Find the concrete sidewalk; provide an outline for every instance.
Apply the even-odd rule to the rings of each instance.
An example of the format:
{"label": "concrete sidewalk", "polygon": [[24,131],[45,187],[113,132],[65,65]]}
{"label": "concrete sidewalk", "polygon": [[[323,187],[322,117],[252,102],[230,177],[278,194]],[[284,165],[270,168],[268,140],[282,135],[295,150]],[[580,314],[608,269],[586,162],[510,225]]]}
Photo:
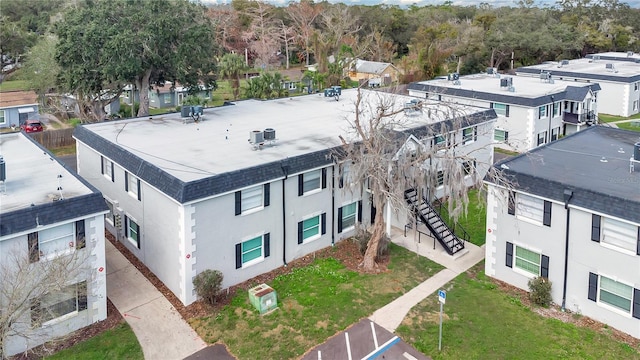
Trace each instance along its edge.
{"label": "concrete sidewalk", "polygon": [[391,332],[395,331],[412,308],[431,294],[444,287],[447,283],[485,258],[485,246],[479,247],[470,243],[466,243],[464,253],[456,256],[449,256],[442,246],[437,242],[434,250],[432,239],[423,236],[421,242],[414,241],[413,234],[408,232],[406,238],[399,229],[393,229],[391,241],[396,244],[404,247],[446,267],[446,268],[395,300],[375,312],[368,318]]}
{"label": "concrete sidewalk", "polygon": [[182,359],[207,346],[207,345],[183,319],[170,303],[108,240],[106,245],[107,291],[109,298],[134,331],[142,348],[145,359],[161,359],[165,360]]}

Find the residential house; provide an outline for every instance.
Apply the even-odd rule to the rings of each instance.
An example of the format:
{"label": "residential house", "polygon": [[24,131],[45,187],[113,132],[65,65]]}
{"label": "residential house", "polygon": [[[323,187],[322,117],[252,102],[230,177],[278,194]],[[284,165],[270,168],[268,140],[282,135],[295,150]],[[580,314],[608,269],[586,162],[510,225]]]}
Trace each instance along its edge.
{"label": "residential house", "polygon": [[403,73],[391,63],[371,61],[356,59],[352,69],[349,73],[350,80],[362,82],[367,80],[370,87],[377,86],[386,86],[398,82],[399,78]]}
{"label": "residential house", "polygon": [[486,253],[485,270],[487,275],[526,290],[530,279],[541,275],[551,281],[553,302],[575,313],[587,316],[640,339],[640,133],[601,126],[593,127],[494,165],[505,173],[507,182],[500,184],[488,180]]}
{"label": "residential house", "polygon": [[600,88],[598,84],[578,83],[556,80],[545,73],[540,77],[508,76],[499,74],[491,67],[487,73],[463,76],[454,73],[447,77],[433,80],[410,83],[408,89],[410,95],[431,100],[472,105],[494,109],[498,115],[494,137],[496,146],[504,149],[522,152],[556,140],[560,137],[580,130],[595,122],[598,111],[598,95]]}
{"label": "residential house", "polygon": [[547,62],[542,64],[518,68],[516,71],[518,75],[538,77],[541,72],[549,72],[556,79],[570,81],[577,83],[598,83],[602,90],[599,95],[599,112],[602,113],[627,117],[640,113],[640,61],[617,60],[615,55],[606,53],[601,55],[595,54],[588,58],[569,60],[563,60],[559,62]]}
{"label": "residential house", "polygon": [[[110,207],[105,226],[137,257],[186,305],[196,300],[191,279],[205,269],[216,269],[224,274],[223,287],[228,287],[279,267],[295,259],[354,235],[356,224],[370,224],[372,209],[366,190],[344,186],[349,172],[337,155],[341,144],[339,134],[349,139],[355,135],[348,122],[353,115],[357,89],[343,91],[339,101],[315,95],[266,101],[246,100],[231,106],[206,109],[205,115],[216,120],[184,124],[178,114],[164,116],[162,122],[144,118],[83,125],[75,130],[80,175],[101,190]],[[450,133],[441,136],[460,143],[456,151],[478,155],[477,176],[484,176],[492,161],[491,134],[495,114],[494,110],[460,107],[460,120],[464,129],[452,129],[450,113],[433,106],[433,115],[424,111],[405,116],[402,111],[394,116],[407,126],[398,134],[413,139],[435,139],[425,130],[429,124],[447,123]],[[383,93],[363,91],[363,103],[388,99],[401,110],[411,98]],[[401,228],[408,218],[396,218],[390,209],[381,209]]]}
{"label": "residential house", "polygon": [[37,96],[35,92],[31,91],[9,91],[9,92],[0,92],[0,128],[18,127],[27,120],[38,120],[39,116]]}
{"label": "residential house", "polygon": [[[56,261],[57,265],[64,259],[73,261],[74,267],[78,272],[59,279],[63,284],[61,290],[52,290],[31,299],[31,304],[24,315],[15,320],[13,330],[4,346],[6,356],[17,354],[39,345],[53,338],[58,337],[105,319],[107,315],[106,296],[104,217],[107,207],[101,194],[93,187],[70,171],[30,137],[18,132],[0,134],[0,220],[0,268],[4,271],[14,271],[16,266],[27,266],[34,275],[25,279],[24,291],[31,290],[28,280],[36,280],[39,271]],[[7,304],[3,304],[4,291],[0,297],[0,307],[6,312]]]}
{"label": "residential house", "polygon": [[[153,108],[170,108],[182,105],[185,98],[189,96],[189,88],[178,84],[172,84],[171,82],[167,82],[162,85],[153,85],[149,91],[148,89],[149,102],[149,106]],[[140,102],[139,89],[134,89],[132,85],[127,85],[124,90],[121,98],[124,103],[131,105],[133,101]],[[195,95],[203,98],[207,100],[211,100],[212,93],[211,89],[206,88],[204,85],[200,85],[199,91]]]}

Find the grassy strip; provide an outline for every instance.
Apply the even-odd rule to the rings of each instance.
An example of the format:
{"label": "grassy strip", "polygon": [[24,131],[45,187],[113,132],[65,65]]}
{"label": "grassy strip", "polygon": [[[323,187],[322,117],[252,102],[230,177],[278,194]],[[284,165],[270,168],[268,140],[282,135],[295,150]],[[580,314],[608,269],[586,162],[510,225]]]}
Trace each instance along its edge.
{"label": "grassy strip", "polygon": [[520,154],[519,152],[513,151],[508,150],[496,147],[494,147],[494,152],[495,152],[511,156],[515,156]]}
{"label": "grassy strip", "polygon": [[640,349],[635,349],[627,344],[617,341],[607,332],[598,332],[539,315],[521,303],[519,298],[509,295],[497,288],[495,283],[485,276],[482,270],[485,263],[482,262],[468,272],[460,275],[447,285],[447,299],[444,307],[442,351],[438,352],[439,314],[439,306],[436,293],[429,297],[413,308],[396,331],[400,336],[419,350],[435,359],[628,359],[640,359]]}
{"label": "grassy strip", "polygon": [[127,323],[123,322],[113,329],[108,330],[86,341],[79,343],[72,347],[59,352],[46,359],[52,360],[68,360],[76,359],[80,360],[117,359],[143,359],[143,353],[135,335]]}
{"label": "grassy strip", "polygon": [[191,324],[205,341],[212,343],[222,340],[239,359],[290,359],[298,357],[308,349],[324,341],[328,338],[395,299],[439,271],[442,267],[401,247],[390,244],[391,260],[387,272],[375,275],[358,273],[347,269],[337,260],[332,258],[318,259],[311,265],[293,270],[289,273],[279,276],[270,284],[278,293],[279,309],[262,317],[249,303],[247,291],[240,291],[229,305],[216,314],[192,320]]}
{"label": "grassy strip", "polygon": [[[468,195],[469,201],[466,215],[462,216],[458,219],[457,223],[460,224],[469,235],[469,242],[479,246],[485,244],[486,238],[485,227],[486,229],[486,194],[482,193],[479,195],[478,190],[471,190]],[[447,216],[446,204],[444,203],[440,213],[447,224],[451,225],[453,222],[449,216]],[[461,236],[460,232],[456,230],[456,235]]]}
{"label": "grassy strip", "polygon": [[598,114],[598,117],[601,122],[606,123],[617,121],[635,119],[640,119],[640,114],[636,114],[629,117],[625,117],[613,115],[605,114]]}
{"label": "grassy strip", "polygon": [[633,125],[629,122],[625,123],[618,123],[615,125],[619,127],[617,128],[628,130],[640,132],[640,126],[634,125]]}
{"label": "grassy strip", "polygon": [[25,91],[29,89],[29,85],[27,81],[25,80],[8,80],[1,83],[0,84],[0,92],[15,91]]}
{"label": "grassy strip", "polygon": [[65,146],[52,149],[49,149],[56,157],[70,155],[74,155],[76,152],[76,145],[67,145],[69,146]]}

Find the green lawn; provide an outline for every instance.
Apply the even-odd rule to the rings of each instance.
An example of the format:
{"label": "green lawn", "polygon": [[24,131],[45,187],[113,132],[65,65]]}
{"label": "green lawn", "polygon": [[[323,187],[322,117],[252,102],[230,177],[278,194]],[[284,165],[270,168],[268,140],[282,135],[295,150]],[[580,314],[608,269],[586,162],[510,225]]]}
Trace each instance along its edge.
{"label": "green lawn", "polygon": [[614,115],[604,114],[598,114],[598,117],[600,121],[606,123],[623,120],[634,119],[640,119],[640,114],[638,114],[628,117],[623,117]]}
{"label": "green lawn", "polygon": [[82,360],[115,359],[143,359],[143,353],[135,335],[127,323],[123,322],[114,328],[106,331],[86,341],[79,343],[72,347],[59,352],[46,359],[52,360],[66,360],[75,359]]}
{"label": "green lawn", "polygon": [[289,273],[278,277],[270,284],[277,292],[279,309],[263,317],[249,304],[247,291],[240,291],[229,305],[216,314],[191,320],[191,324],[205,341],[212,343],[222,340],[239,359],[290,359],[298,357],[309,349],[361,319],[366,317],[439,271],[442,267],[401,247],[391,244],[391,259],[388,272],[375,275],[366,275],[348,270],[338,261],[332,258],[318,259],[311,265],[293,270]]}
{"label": "green lawn", "polygon": [[635,126],[630,123],[617,123],[618,128],[628,130],[636,131],[640,132],[640,126]]}
{"label": "green lawn", "polygon": [[0,92],[8,91],[27,90],[28,90],[28,82],[25,80],[8,80],[1,83],[0,84]]}
{"label": "green lawn", "polygon": [[[471,190],[468,195],[469,200],[467,212],[466,216],[461,216],[457,221],[469,235],[469,242],[479,246],[483,245],[486,239],[486,235],[485,231],[486,227],[486,194],[481,193],[479,198],[478,190]],[[443,204],[441,216],[442,214],[444,219],[451,227],[452,221],[446,214],[446,204]],[[456,233],[461,237],[461,232],[456,229]]]}
{"label": "green lawn", "polygon": [[[522,304],[519,299],[500,290],[483,272],[484,263],[482,262],[469,272],[460,275],[446,286],[447,296],[444,312],[442,350],[438,352],[439,306],[436,293],[429,297],[412,309],[396,332],[407,342],[434,359],[624,359],[628,360],[640,359],[640,348],[635,349],[624,343],[616,341],[608,332],[598,332],[541,316]],[[468,274],[476,274],[475,278]]]}

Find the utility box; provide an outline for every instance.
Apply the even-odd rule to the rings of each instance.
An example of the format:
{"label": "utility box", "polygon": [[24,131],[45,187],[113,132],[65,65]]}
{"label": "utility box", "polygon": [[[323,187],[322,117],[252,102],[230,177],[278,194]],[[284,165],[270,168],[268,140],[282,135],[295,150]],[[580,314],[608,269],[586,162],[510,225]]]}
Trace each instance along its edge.
{"label": "utility box", "polygon": [[272,288],[265,284],[261,284],[248,290],[249,295],[249,299],[252,305],[262,314],[269,312],[277,308],[277,295],[276,291]]}
{"label": "utility box", "polygon": [[181,108],[181,117],[185,118],[190,116],[191,110],[192,112],[192,107],[188,105],[183,105]]}

